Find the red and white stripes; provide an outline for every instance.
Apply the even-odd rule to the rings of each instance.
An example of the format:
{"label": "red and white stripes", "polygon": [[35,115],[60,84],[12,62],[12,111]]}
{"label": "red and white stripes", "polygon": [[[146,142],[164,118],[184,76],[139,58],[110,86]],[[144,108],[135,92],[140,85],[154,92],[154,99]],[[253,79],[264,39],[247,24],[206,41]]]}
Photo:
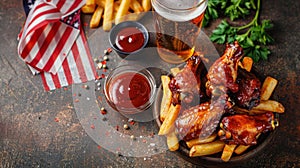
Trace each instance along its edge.
{"label": "red and white stripes", "polygon": [[87,42],[83,32],[82,32],[72,47],[66,59],[62,64],[62,66],[55,75],[50,73],[44,72],[41,73],[41,75],[43,82],[45,90],[52,90],[56,88],[60,88],[64,86],[67,86],[74,83],[81,83],[95,79],[97,75],[96,74],[96,70],[91,56],[90,53]]}
{"label": "red and white stripes", "polygon": [[18,52],[21,59],[22,59],[31,67],[32,71],[41,73],[41,75],[46,91],[76,83],[85,82],[89,80],[95,79],[96,73],[92,60],[84,33],[80,29],[80,7],[86,2],[83,0],[36,0],[28,15],[26,22],[20,36],[20,39],[18,47]]}

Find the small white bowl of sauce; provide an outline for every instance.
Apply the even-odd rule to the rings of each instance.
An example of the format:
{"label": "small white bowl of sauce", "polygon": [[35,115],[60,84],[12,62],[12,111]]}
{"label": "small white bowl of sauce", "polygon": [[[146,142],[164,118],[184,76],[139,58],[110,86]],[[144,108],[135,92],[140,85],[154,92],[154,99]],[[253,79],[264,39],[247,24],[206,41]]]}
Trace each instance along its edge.
{"label": "small white bowl of sauce", "polygon": [[144,25],[138,22],[134,21],[126,21],[118,24],[113,27],[109,34],[109,42],[111,46],[118,54],[120,57],[124,58],[128,55],[136,53],[142,50],[147,44],[149,39],[149,35],[147,30]]}
{"label": "small white bowl of sauce", "polygon": [[107,101],[110,106],[117,111],[127,114],[133,114],[144,111],[150,107],[154,101],[156,85],[155,83],[155,79],[151,73],[145,68],[141,66],[137,65],[124,65],[118,67],[111,71],[105,81],[104,86],[104,93]]}

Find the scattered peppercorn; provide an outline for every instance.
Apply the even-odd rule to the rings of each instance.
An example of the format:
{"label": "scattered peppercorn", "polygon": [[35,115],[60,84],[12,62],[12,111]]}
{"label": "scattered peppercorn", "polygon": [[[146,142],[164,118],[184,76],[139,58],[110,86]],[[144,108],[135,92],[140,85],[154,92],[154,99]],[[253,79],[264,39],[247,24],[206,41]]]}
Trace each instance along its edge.
{"label": "scattered peppercorn", "polygon": [[127,130],[128,128],[129,130],[129,126],[126,124],[124,124],[123,128]]}
{"label": "scattered peppercorn", "polygon": [[108,56],[105,55],[103,58],[103,60],[107,61],[108,60]]}

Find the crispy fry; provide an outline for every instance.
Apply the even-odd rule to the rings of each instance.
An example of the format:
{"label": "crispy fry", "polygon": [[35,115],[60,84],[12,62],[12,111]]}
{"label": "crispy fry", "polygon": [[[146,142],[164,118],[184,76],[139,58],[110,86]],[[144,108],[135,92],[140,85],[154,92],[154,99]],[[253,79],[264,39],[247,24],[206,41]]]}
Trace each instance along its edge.
{"label": "crispy fry", "polygon": [[94,12],[95,10],[96,5],[84,5],[83,7],[82,5],[81,11],[84,13],[89,14]]}
{"label": "crispy fry", "polygon": [[133,13],[139,13],[143,12],[144,9],[143,8],[140,3],[136,0],[131,0],[130,8],[135,12]]}
{"label": "crispy fry", "polygon": [[222,151],[225,145],[225,143],[223,141],[217,140],[209,143],[207,143],[195,145],[190,149],[189,156],[192,157],[202,156],[214,154]]}
{"label": "crispy fry", "polygon": [[283,105],[280,103],[276,101],[272,100],[261,100],[259,105],[255,107],[254,106],[251,110],[243,109],[245,108],[236,107],[235,105],[234,109],[238,112],[253,114],[259,114],[264,113],[270,111],[268,112],[284,113],[285,109]]}
{"label": "crispy fry", "polygon": [[125,17],[121,18],[125,20],[122,21],[135,21],[139,19],[142,15],[137,13],[132,13],[128,12],[128,13]]}
{"label": "crispy fry", "polygon": [[114,12],[118,13],[116,12],[119,10],[120,6],[120,1],[116,1],[115,3],[114,1]]}
{"label": "crispy fry", "polygon": [[284,113],[285,110],[284,106],[280,103],[276,101],[272,100],[261,100],[259,105],[255,107],[253,107],[254,110],[267,111],[275,112],[280,113]]}
{"label": "crispy fry", "polygon": [[249,72],[251,71],[253,63],[253,59],[250,57],[244,57],[242,61],[243,67],[243,68]]}
{"label": "crispy fry", "polygon": [[94,28],[98,27],[102,16],[103,12],[104,9],[100,6],[98,6],[93,15],[90,22],[90,28]]}
{"label": "crispy fry", "polygon": [[177,137],[177,136],[173,130],[171,133],[170,131],[170,133],[166,135],[167,139],[167,144],[170,151],[175,151],[179,149],[179,141]]}
{"label": "crispy fry", "polygon": [[92,5],[96,5],[95,0],[86,0],[86,5],[88,6]]}
{"label": "crispy fry", "polygon": [[106,0],[105,5],[104,13],[103,26],[103,30],[105,31],[109,31],[111,29],[112,25],[112,18],[113,10],[114,0]]}
{"label": "crispy fry", "polygon": [[181,71],[178,67],[174,67],[176,68],[171,68],[171,70],[170,70],[173,76],[177,76],[175,75]]}
{"label": "crispy fry", "polygon": [[234,149],[235,149],[237,145],[228,145],[226,144],[223,150],[221,157],[222,160],[226,162],[229,161],[229,160],[231,157],[234,151]]}
{"label": "crispy fry", "polygon": [[207,137],[203,139],[197,138],[186,142],[187,146],[190,148],[193,146],[200,144],[207,143],[214,141],[217,136],[216,132],[215,134],[214,132],[213,134],[208,137]]}
{"label": "crispy fry", "polygon": [[99,6],[103,7],[104,9],[106,1],[104,0],[95,0],[95,3]]}
{"label": "crispy fry", "polygon": [[145,12],[150,10],[151,8],[151,1],[149,0],[142,0],[142,6]]}
{"label": "crispy fry", "polygon": [[[143,12],[144,10],[141,4],[142,0],[116,0],[118,1],[112,0],[87,0],[86,4],[82,7],[82,9],[83,13],[87,13],[90,14],[95,12],[97,6],[102,8],[104,9],[103,20],[103,30],[108,31],[111,29],[114,20],[116,24],[117,24],[123,21],[135,21],[141,18],[144,15],[140,12]],[[94,28],[99,26],[93,26],[90,28]],[[95,23],[95,21],[92,22]]]}
{"label": "crispy fry", "polygon": [[278,82],[277,80],[269,76],[264,80],[261,90],[261,100],[268,100],[272,94]]}
{"label": "crispy fry", "polygon": [[115,20],[117,12],[118,12],[120,5],[120,1],[116,1],[115,3],[114,1],[114,7],[112,8],[114,8],[112,20]]}
{"label": "crispy fry", "polygon": [[245,152],[250,146],[251,145],[239,145],[234,151],[235,153],[239,155]]}
{"label": "crispy fry", "polygon": [[122,0],[118,11],[116,15],[115,22],[115,24],[117,24],[123,21],[124,19],[123,17],[127,14],[131,1],[132,0]]}
{"label": "crispy fry", "polygon": [[158,135],[165,135],[169,133],[172,129],[172,128],[174,125],[176,119],[177,119],[181,106],[182,105],[177,104],[176,106],[172,105],[171,105],[167,115],[163,123],[162,124],[158,133]]}
{"label": "crispy fry", "polygon": [[238,64],[238,66],[244,69],[244,67],[241,61],[239,61]]}
{"label": "crispy fry", "polygon": [[160,108],[160,120],[163,122],[165,119],[168,113],[171,103],[172,95],[171,91],[168,86],[169,82],[170,82],[170,78],[167,76],[163,76],[165,75],[161,76],[162,85],[163,89],[163,95]]}

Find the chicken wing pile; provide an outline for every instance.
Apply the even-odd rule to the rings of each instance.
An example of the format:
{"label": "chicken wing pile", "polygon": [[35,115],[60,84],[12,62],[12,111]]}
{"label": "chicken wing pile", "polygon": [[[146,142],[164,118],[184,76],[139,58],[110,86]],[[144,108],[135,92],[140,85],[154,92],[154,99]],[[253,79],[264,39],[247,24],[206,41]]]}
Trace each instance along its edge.
{"label": "chicken wing pile", "polygon": [[[226,49],[221,57],[214,62],[208,69],[206,69],[199,54],[193,55],[186,63],[182,70],[171,77],[168,85],[169,89],[172,94],[171,106],[179,108],[180,112],[172,114],[172,117],[166,117],[167,122],[164,122],[159,134],[163,132],[166,136],[170,132],[187,142],[206,138],[217,134],[218,137],[215,143],[221,150],[220,144],[235,145],[253,145],[257,144],[257,139],[259,135],[275,129],[276,121],[273,112],[276,111],[264,110],[258,108],[262,101],[266,102],[269,100],[261,100],[261,94],[265,94],[261,83],[254,73],[250,72],[248,67],[244,69],[240,65],[244,55],[242,47],[236,41],[232,44],[227,44]],[[174,124],[174,127],[170,126],[168,130],[161,131],[168,124]],[[256,113],[250,112],[255,109]],[[284,111],[282,104],[282,108],[280,112]]]}
{"label": "chicken wing pile", "polygon": [[[248,89],[256,91],[258,85],[250,85],[253,83],[252,80],[256,81],[256,80],[260,81],[253,75],[250,76],[253,78],[238,78],[238,63],[243,55],[243,50],[236,41],[234,44],[228,44],[226,49],[223,55],[219,59],[215,61],[209,69],[206,76],[207,77],[207,81],[205,85],[206,89],[206,94],[211,98],[209,102],[206,102],[186,110],[177,119],[175,124],[178,132],[181,137],[185,140],[189,140],[197,138],[203,138],[208,136],[215,132],[216,128],[219,126],[220,120],[224,114],[229,112],[236,103],[231,95],[235,95],[236,99],[241,100],[248,99],[252,100],[248,94],[244,94],[244,87]],[[258,100],[260,99],[257,96],[253,99]],[[184,70],[179,75],[183,76]],[[173,77],[176,81],[177,76]],[[196,85],[199,86],[200,84]]]}

